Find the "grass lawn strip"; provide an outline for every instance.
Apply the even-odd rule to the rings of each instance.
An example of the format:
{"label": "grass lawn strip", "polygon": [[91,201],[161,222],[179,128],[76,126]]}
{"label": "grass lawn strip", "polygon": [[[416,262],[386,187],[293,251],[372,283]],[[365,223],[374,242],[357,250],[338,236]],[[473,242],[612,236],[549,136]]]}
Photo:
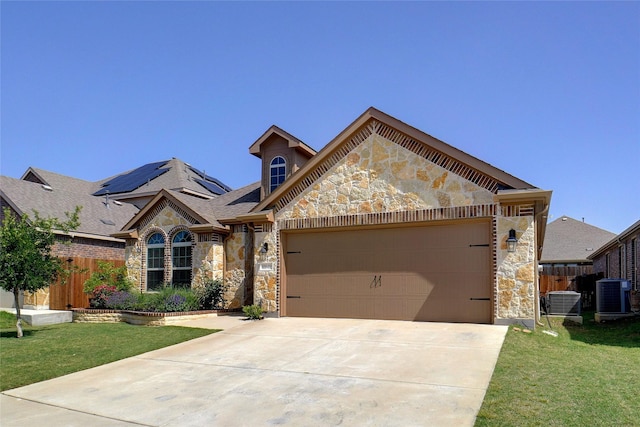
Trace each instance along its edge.
{"label": "grass lawn strip", "polygon": [[11,389],[112,362],[214,333],[219,330],[171,326],[155,327],[134,326],[125,323],[103,324],[92,324],[68,323],[38,327],[24,326],[24,338],[16,339],[15,315],[5,312],[0,312],[0,391]]}
{"label": "grass lawn strip", "polygon": [[640,401],[637,394],[640,389],[640,318],[629,319],[606,323],[594,323],[592,312],[584,315],[584,325],[551,320],[553,329],[559,333],[558,338],[543,334],[543,326],[528,334],[510,329],[505,339],[492,379],[476,421],[476,426],[634,426],[640,425]]}

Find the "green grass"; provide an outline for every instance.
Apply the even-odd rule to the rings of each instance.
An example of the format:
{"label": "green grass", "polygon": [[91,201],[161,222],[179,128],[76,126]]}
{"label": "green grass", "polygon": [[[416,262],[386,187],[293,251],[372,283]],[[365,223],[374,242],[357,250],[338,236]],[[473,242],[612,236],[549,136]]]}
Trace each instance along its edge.
{"label": "green grass", "polygon": [[640,426],[640,319],[636,318],[600,323],[593,322],[593,313],[584,313],[584,326],[552,319],[551,324],[559,336],[553,337],[543,333],[548,327],[544,318],[545,328],[539,327],[531,334],[515,331],[512,326],[508,332],[482,406],[476,420],[475,426]]}
{"label": "green grass", "polygon": [[124,323],[106,324],[69,323],[38,327],[24,326],[24,337],[16,339],[15,315],[0,311],[0,391],[15,388],[97,366],[213,333],[218,330],[169,326],[159,327],[136,326]]}

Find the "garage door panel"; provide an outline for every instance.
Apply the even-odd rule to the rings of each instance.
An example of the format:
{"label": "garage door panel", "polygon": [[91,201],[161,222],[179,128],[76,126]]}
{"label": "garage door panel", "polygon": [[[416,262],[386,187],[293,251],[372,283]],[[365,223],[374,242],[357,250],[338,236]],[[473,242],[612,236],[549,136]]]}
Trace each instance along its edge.
{"label": "garage door panel", "polygon": [[489,222],[398,228],[392,228],[316,233],[297,233],[285,234],[287,251],[285,258],[287,277],[286,294],[298,299],[285,299],[285,314],[291,316],[343,317],[438,321],[458,321],[487,323],[491,321],[490,280],[491,259]]}

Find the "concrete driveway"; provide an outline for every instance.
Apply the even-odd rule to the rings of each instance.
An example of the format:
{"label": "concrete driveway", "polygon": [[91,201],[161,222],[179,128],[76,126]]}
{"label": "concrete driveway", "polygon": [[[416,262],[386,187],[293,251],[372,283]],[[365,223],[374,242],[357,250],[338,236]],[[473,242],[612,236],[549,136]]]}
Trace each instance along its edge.
{"label": "concrete driveway", "polygon": [[193,321],[192,326],[226,327],[223,332],[59,378],[3,392],[0,398],[0,424],[4,426],[196,426],[261,426],[278,425],[301,426],[472,426],[482,402],[507,330],[505,326],[340,319],[286,318],[249,321],[223,316],[217,319]]}

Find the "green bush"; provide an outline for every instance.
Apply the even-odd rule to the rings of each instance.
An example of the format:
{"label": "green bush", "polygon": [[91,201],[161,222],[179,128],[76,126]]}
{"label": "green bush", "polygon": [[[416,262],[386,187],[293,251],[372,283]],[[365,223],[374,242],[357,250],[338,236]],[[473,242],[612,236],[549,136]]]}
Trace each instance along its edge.
{"label": "green bush", "polygon": [[199,300],[199,308],[205,310],[210,310],[222,308],[224,301],[224,293],[227,288],[221,280],[207,279],[202,286],[198,287],[194,291]]}
{"label": "green bush", "polygon": [[83,288],[85,293],[92,294],[95,288],[103,285],[115,287],[117,291],[129,291],[133,288],[133,284],[127,277],[127,270],[126,266],[116,267],[111,263],[103,261],[97,261],[98,267],[96,271],[92,273],[89,279],[85,281]]}
{"label": "green bush", "polygon": [[174,312],[195,311],[199,309],[199,301],[197,296],[191,289],[171,288],[163,288],[160,292],[154,293],[149,293],[141,294],[135,306],[134,310],[140,311],[157,312]]}
{"label": "green bush", "polygon": [[263,311],[261,307],[259,305],[253,304],[255,305],[243,306],[243,309],[242,307],[243,312],[249,319],[253,319],[257,320],[262,319],[262,315]]}

